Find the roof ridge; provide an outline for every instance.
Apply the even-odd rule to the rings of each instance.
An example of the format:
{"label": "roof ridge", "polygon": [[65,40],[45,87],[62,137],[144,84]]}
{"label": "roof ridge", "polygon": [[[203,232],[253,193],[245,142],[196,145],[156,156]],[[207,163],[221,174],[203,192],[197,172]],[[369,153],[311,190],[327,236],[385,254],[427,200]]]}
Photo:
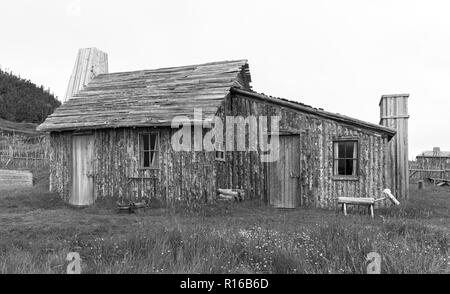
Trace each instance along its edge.
{"label": "roof ridge", "polygon": [[243,65],[248,64],[248,59],[238,59],[234,60],[226,60],[211,62],[195,64],[191,64],[178,66],[165,67],[150,69],[145,69],[128,71],[114,72],[107,73],[103,74],[99,74],[94,78],[111,75],[128,74],[142,72],[160,71],[164,70],[177,69],[193,67],[202,66],[216,65],[223,64],[242,63]]}

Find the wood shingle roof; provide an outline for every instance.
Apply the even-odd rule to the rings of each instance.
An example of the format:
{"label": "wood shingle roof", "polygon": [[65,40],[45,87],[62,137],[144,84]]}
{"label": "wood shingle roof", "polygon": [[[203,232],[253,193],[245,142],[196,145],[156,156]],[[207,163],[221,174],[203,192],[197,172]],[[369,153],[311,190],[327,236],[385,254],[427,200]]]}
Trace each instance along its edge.
{"label": "wood shingle roof", "polygon": [[251,80],[247,60],[236,60],[177,67],[105,74],[101,74],[95,77],[89,84],[61,106],[37,128],[41,131],[53,131],[141,126],[170,126],[173,118],[177,116],[185,116],[193,120],[194,108],[202,109],[203,118],[207,120],[213,117],[224,98],[228,94],[231,87],[249,88],[248,84]]}
{"label": "wood shingle roof", "polygon": [[450,158],[450,151],[425,151],[415,157],[429,157],[434,158],[432,157],[446,158]]}
{"label": "wood shingle roof", "polygon": [[83,89],[62,105],[37,128],[40,131],[56,131],[127,127],[162,126],[171,126],[173,118],[183,116],[192,122],[194,118],[194,109],[202,109],[203,120],[211,120],[230,91],[246,95],[307,113],[387,134],[390,138],[396,134],[395,130],[319,109],[297,102],[253,92],[250,86],[251,78],[247,60],[236,60],[177,67],[105,74],[99,74]]}

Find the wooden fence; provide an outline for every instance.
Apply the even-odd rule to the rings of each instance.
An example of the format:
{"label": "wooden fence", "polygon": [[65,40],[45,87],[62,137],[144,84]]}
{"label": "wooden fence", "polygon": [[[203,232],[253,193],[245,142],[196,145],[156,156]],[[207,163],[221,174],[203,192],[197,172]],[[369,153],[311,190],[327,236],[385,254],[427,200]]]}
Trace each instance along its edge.
{"label": "wooden fence", "polygon": [[6,135],[0,136],[0,168],[5,169],[28,169],[32,170],[48,168],[49,162],[49,142],[47,136],[35,136],[31,137],[20,135]]}
{"label": "wooden fence", "polygon": [[423,169],[411,168],[413,169],[409,169],[410,181],[415,182],[419,181],[420,180],[425,180],[429,178],[440,179],[450,179],[450,169]]}

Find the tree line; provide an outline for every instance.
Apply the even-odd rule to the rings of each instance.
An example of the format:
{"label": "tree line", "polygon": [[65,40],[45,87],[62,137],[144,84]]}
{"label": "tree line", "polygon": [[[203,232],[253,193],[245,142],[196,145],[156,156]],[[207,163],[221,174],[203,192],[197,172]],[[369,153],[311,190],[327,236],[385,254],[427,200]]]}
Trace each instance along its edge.
{"label": "tree line", "polygon": [[0,118],[15,122],[27,122],[39,124],[43,122],[47,116],[51,114],[61,104],[53,94],[52,94],[42,86],[38,86],[30,81],[15,75],[11,72],[9,73],[0,69]]}

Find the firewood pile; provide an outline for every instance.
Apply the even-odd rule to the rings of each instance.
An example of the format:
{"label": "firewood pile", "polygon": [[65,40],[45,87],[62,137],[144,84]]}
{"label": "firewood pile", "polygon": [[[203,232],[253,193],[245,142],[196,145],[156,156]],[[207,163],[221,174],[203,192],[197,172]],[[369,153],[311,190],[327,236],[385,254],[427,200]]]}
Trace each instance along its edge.
{"label": "firewood pile", "polygon": [[245,200],[245,191],[240,189],[219,189],[217,190],[218,194],[218,200],[223,201],[230,201],[241,202]]}

